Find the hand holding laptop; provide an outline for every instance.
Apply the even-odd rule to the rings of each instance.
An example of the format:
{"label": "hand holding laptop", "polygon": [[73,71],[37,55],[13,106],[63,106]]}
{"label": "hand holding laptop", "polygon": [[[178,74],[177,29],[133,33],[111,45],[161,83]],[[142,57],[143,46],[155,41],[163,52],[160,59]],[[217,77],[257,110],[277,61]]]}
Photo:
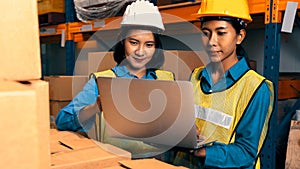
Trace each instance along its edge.
{"label": "hand holding laptop", "polygon": [[100,111],[104,110],[102,108],[102,106],[100,96],[98,96],[96,101]]}
{"label": "hand holding laptop", "polygon": [[198,147],[195,149],[199,149],[206,146],[210,145],[215,142],[215,140],[211,141],[207,141],[206,137],[201,135],[199,128],[196,126],[196,131],[197,141]]}

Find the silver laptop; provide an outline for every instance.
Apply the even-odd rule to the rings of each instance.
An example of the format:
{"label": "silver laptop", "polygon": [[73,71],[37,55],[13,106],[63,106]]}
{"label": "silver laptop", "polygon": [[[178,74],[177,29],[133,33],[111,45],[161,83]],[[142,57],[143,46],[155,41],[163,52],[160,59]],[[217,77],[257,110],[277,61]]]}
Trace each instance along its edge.
{"label": "silver laptop", "polygon": [[193,88],[191,82],[187,81],[144,80],[137,79],[100,77],[96,79],[98,87],[106,126],[105,131],[108,136],[127,139],[139,140],[149,144],[173,147],[179,147],[191,149],[196,149],[205,145],[206,144],[204,140],[197,140],[195,124],[195,119],[193,93]]}

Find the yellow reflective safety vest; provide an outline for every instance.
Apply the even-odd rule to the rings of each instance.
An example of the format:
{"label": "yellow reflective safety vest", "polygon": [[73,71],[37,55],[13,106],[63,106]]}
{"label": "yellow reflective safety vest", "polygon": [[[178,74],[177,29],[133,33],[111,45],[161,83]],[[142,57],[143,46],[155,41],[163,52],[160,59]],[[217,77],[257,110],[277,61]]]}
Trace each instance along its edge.
{"label": "yellow reflective safety vest", "polygon": [[[252,70],[250,70],[245,74],[236,82],[229,88],[225,90],[217,92],[209,93],[204,93],[202,90],[200,85],[201,77],[199,79],[199,76],[204,67],[200,67],[195,69],[192,74],[190,80],[193,84],[194,99],[195,105],[196,125],[199,129],[201,136],[203,136],[209,141],[215,140],[222,143],[227,144],[233,143],[235,140],[235,130],[241,118],[257,89],[260,87],[261,83],[266,82],[271,91],[273,91],[273,84],[262,76],[258,74]],[[271,92],[269,109],[264,124],[263,129],[261,133],[258,148],[257,156],[259,155],[260,151],[266,137],[268,129],[269,120],[273,110],[273,104],[274,96],[273,92]],[[189,155],[183,153],[179,153],[177,159],[183,161],[183,159],[190,159],[190,163],[191,167],[195,167],[198,159],[192,157],[188,157]],[[260,169],[260,162],[259,157],[257,157],[255,168]],[[175,163],[180,163],[180,161],[175,161]]]}
{"label": "yellow reflective safety vest", "polygon": [[[124,139],[114,138],[106,136],[105,131],[105,122],[103,114],[101,114],[101,118],[98,116],[96,116],[96,125],[95,127],[101,131],[99,136],[99,133],[95,133],[101,142],[108,143],[114,145],[130,152],[133,156],[133,157],[137,156],[139,158],[150,157],[154,155],[156,155],[162,151],[153,146],[146,144],[141,141],[130,140]],[[175,80],[174,74],[171,72],[163,70],[155,70],[155,71],[157,78],[156,80]],[[111,70],[107,70],[99,72],[93,73],[92,73],[90,77],[92,78],[103,77],[116,77],[115,73]]]}

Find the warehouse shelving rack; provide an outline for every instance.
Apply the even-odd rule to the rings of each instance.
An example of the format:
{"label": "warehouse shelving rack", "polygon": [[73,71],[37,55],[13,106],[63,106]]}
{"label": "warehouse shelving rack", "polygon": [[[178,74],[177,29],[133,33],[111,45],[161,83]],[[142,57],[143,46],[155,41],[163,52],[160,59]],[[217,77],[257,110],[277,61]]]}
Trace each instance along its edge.
{"label": "warehouse shelving rack", "polygon": [[[275,95],[275,99],[274,112],[271,118],[270,125],[270,132],[260,155],[261,159],[262,169],[272,169],[276,168],[276,149],[275,145],[278,129],[277,120],[277,116],[278,96],[279,67],[280,57],[280,34],[282,15],[285,10],[288,0],[248,0],[249,4],[250,12],[254,17],[255,22],[255,16],[264,18],[263,24],[265,29],[264,48],[264,65],[263,74],[274,83]],[[66,75],[73,75],[73,71],[75,64],[75,42],[85,41],[87,35],[84,33],[106,29],[101,27],[95,27],[96,22],[92,21],[87,23],[79,22],[75,22],[76,13],[75,13],[73,0],[65,0],[66,23],[52,26],[41,27],[42,32],[41,35],[41,43],[46,43],[50,41],[61,41],[62,45],[64,45],[66,49]],[[201,2],[195,1],[197,2],[189,2],[163,6],[159,7],[160,12],[175,15],[187,21],[197,24],[197,19],[190,15],[197,12]],[[292,114],[296,109],[300,107],[300,98],[294,105],[289,114],[284,120],[288,122],[291,120]],[[113,17],[103,20],[107,24],[120,17]],[[300,20],[298,14],[295,21],[299,26]],[[171,20],[163,22],[167,23],[173,23],[177,21]],[[298,9],[300,9],[300,4],[299,0],[290,0],[293,1],[298,1]],[[89,29],[82,29],[87,28]]]}

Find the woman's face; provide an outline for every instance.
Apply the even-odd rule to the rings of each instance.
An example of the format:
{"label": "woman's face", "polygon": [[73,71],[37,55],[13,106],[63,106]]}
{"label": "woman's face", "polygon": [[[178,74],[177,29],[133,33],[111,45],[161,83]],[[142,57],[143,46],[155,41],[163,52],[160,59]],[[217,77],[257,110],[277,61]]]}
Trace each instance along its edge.
{"label": "woman's face", "polygon": [[146,69],[146,65],[152,58],[155,52],[155,40],[154,36],[152,32],[148,30],[139,30],[135,29],[129,31],[127,36],[125,40],[124,41],[125,51],[125,55],[131,69],[137,70],[142,69]]}
{"label": "woman's face", "polygon": [[229,63],[235,60],[237,60],[236,49],[236,45],[241,43],[245,36],[245,31],[242,29],[239,34],[237,34],[235,29],[234,28],[229,22],[220,20],[214,20],[210,21],[207,21],[202,24],[201,29],[203,33],[202,37],[201,39],[209,58],[211,62],[221,62],[224,64]]}

